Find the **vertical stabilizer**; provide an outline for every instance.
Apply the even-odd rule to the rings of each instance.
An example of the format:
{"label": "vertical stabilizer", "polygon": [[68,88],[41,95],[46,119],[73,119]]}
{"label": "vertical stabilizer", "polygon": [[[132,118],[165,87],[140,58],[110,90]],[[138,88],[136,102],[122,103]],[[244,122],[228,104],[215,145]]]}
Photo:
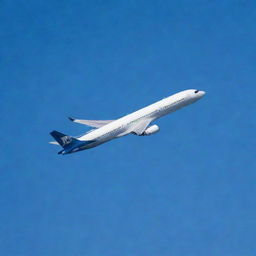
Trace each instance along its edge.
{"label": "vertical stabilizer", "polygon": [[74,145],[77,140],[73,137],[63,134],[57,131],[53,131],[50,133],[53,138],[57,141],[59,145],[63,147],[64,149],[67,148],[68,148]]}

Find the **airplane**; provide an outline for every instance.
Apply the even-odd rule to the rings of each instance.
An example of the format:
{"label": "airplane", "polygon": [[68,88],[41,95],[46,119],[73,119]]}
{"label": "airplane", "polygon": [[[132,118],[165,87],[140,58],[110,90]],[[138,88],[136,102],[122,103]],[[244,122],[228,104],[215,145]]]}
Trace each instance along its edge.
{"label": "airplane", "polygon": [[64,155],[92,148],[109,141],[130,134],[134,134],[140,136],[148,136],[156,133],[161,129],[155,124],[151,125],[152,122],[161,117],[178,110],[201,99],[205,94],[206,92],[195,89],[188,89],[190,90],[185,90],[163,99],[157,102],[139,110],[115,120],[87,120],[77,119],[69,117],[69,119],[73,122],[89,126],[95,128],[81,136],[74,137],[66,135],[54,130],[50,134],[57,142],[49,142],[52,144],[59,144],[63,149],[58,154]]}

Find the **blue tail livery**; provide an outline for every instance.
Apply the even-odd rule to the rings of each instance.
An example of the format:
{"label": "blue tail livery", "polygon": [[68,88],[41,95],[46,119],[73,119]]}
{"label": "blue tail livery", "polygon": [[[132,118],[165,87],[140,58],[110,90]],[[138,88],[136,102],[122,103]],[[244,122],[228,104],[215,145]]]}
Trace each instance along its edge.
{"label": "blue tail livery", "polygon": [[60,154],[67,154],[75,152],[82,150],[83,150],[84,145],[85,146],[95,141],[81,141],[71,136],[66,135],[60,132],[53,130],[50,134],[57,142],[59,145],[63,147],[63,148],[64,149],[57,153]]}

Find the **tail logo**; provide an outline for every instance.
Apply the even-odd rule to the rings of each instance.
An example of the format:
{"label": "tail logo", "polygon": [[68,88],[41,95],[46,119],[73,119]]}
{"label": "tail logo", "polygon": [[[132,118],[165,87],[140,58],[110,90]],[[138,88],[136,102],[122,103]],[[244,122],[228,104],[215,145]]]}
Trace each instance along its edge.
{"label": "tail logo", "polygon": [[72,138],[69,136],[63,136],[65,137],[61,137],[61,140],[64,146],[65,145],[70,144],[72,142]]}

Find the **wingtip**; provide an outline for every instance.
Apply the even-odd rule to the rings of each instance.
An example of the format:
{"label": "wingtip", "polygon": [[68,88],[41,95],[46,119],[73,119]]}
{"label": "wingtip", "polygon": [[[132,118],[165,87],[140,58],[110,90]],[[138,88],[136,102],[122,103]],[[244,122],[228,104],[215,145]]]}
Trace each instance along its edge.
{"label": "wingtip", "polygon": [[71,117],[68,117],[69,120],[73,122],[75,119]]}

